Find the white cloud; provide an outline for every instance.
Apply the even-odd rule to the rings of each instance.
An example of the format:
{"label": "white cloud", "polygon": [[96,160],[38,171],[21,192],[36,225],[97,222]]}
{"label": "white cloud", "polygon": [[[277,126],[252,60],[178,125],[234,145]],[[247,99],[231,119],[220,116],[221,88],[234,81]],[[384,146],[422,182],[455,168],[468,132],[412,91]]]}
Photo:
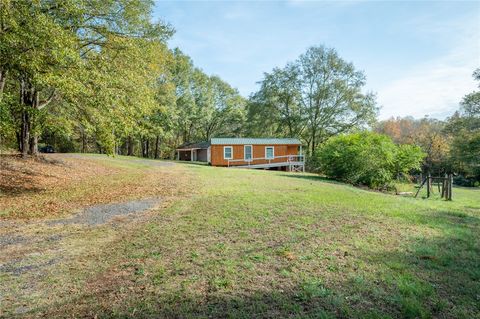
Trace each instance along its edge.
{"label": "white cloud", "polygon": [[[459,107],[459,103],[464,95],[476,89],[477,85],[472,77],[473,71],[480,66],[480,27],[477,21],[472,24],[465,24],[457,30],[457,37],[450,45],[453,49],[447,54],[434,60],[423,63],[406,71],[403,76],[387,84],[378,90],[378,100],[382,108],[380,112],[380,118],[384,119],[393,116],[405,116],[410,115],[418,118],[424,116],[444,118],[452,114]],[[432,26],[431,32],[437,27]]]}

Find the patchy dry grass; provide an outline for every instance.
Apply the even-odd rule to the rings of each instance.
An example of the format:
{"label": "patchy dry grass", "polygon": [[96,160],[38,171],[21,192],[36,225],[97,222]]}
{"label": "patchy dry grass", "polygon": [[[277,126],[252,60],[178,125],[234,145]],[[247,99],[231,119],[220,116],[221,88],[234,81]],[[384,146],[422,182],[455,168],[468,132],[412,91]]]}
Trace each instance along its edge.
{"label": "patchy dry grass", "polygon": [[52,218],[70,213],[74,210],[89,205],[103,203],[108,203],[153,196],[160,194],[164,197],[174,197],[180,189],[175,186],[177,182],[175,169],[172,173],[166,169],[159,169],[158,161],[134,159],[127,159],[123,157],[110,158],[95,155],[85,156],[73,154],[68,155],[52,154],[36,160],[32,159],[24,160],[14,156],[1,156],[0,161],[0,218],[11,219]]}
{"label": "patchy dry grass", "polygon": [[[47,317],[157,318],[222,317],[247,318],[253,317],[339,318],[479,318],[480,311],[480,190],[455,188],[455,202],[446,202],[434,198],[429,200],[398,197],[363,190],[323,180],[313,175],[217,168],[185,164],[159,170],[173,175],[172,180],[188,174],[188,184],[194,192],[173,201],[172,205],[152,212],[144,220],[115,227],[100,227],[88,231],[69,229],[73,234],[54,247],[67,255],[63,260],[46,267],[45,272],[27,272],[18,276],[7,274],[0,278],[9,287],[9,297],[1,300],[5,317]],[[121,175],[137,170],[133,162]],[[41,262],[48,263],[51,259],[46,251]]]}

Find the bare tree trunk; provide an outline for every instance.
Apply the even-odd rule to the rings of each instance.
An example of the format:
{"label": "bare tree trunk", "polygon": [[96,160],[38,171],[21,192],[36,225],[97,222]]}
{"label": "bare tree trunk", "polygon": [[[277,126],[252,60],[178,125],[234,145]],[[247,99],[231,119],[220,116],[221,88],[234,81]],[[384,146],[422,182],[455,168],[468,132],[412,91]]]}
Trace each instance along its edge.
{"label": "bare tree trunk", "polygon": [[22,138],[21,131],[16,131],[17,150],[21,153],[22,151]]}
{"label": "bare tree trunk", "polygon": [[140,140],[141,144],[140,142],[141,146],[141,156],[144,157],[145,157],[145,142],[142,137]]}
{"label": "bare tree trunk", "polygon": [[22,79],[20,82],[20,105],[22,106],[21,117],[20,139],[19,150],[21,153],[23,158],[26,158],[28,153],[29,137],[30,139],[29,133],[30,131],[28,113],[25,107],[26,97],[25,81]]}
{"label": "bare tree trunk", "polygon": [[[36,130],[32,130],[34,131],[31,131],[31,135],[29,143],[29,151],[30,155],[35,156],[39,155],[38,154],[38,134]],[[32,86],[31,91],[31,106],[34,111],[38,111],[39,101],[39,92],[35,90]],[[30,129],[35,126],[35,116],[38,114],[33,114],[35,115],[30,116]]]}
{"label": "bare tree trunk", "polygon": [[31,134],[30,140],[29,143],[29,151],[30,155],[35,156],[39,155],[38,154],[38,136],[34,134]]}
{"label": "bare tree trunk", "polygon": [[36,157],[38,153],[38,137],[35,131],[35,116],[39,106],[39,92],[29,83],[22,79],[20,82],[20,104],[22,108],[21,115],[20,140],[19,149],[23,158],[27,158],[28,153]]}
{"label": "bare tree trunk", "polygon": [[128,136],[127,141],[127,154],[128,156],[132,156],[133,154],[134,148],[132,138],[131,136]]}
{"label": "bare tree trunk", "polygon": [[159,155],[158,153],[159,147],[159,137],[157,134],[155,144],[155,151],[154,158],[157,159],[158,159]]}
{"label": "bare tree trunk", "polygon": [[3,70],[0,70],[0,102],[2,99],[3,93],[6,81],[6,78],[7,72]]}
{"label": "bare tree trunk", "polygon": [[80,152],[85,153],[86,151],[86,135],[83,127],[81,127],[81,131],[82,147],[82,151]]}
{"label": "bare tree trunk", "polygon": [[23,158],[26,158],[28,154],[29,147],[30,133],[28,114],[26,110],[22,110],[22,116],[21,137],[21,143],[20,148],[22,155]]}
{"label": "bare tree trunk", "polygon": [[315,152],[316,146],[316,128],[312,128],[312,132],[311,149],[311,154],[309,155],[313,156]]}

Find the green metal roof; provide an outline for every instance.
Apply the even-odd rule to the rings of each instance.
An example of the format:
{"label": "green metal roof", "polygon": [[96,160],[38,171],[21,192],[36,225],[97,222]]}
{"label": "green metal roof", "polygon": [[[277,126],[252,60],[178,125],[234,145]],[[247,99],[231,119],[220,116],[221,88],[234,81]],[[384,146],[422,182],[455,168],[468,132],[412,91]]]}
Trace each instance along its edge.
{"label": "green metal roof", "polygon": [[210,145],[299,145],[302,143],[298,139],[294,138],[211,138]]}

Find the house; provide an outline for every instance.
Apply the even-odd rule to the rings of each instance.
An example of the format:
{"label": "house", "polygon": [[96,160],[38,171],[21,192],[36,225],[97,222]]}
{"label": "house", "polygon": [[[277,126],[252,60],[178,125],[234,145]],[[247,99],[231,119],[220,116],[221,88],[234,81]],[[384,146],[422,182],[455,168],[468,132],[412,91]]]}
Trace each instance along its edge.
{"label": "house", "polygon": [[294,138],[212,138],[209,142],[193,143],[185,144],[177,148],[177,160],[202,161],[210,163],[213,166],[219,166],[245,168],[271,168],[289,170],[304,170],[304,158],[302,152],[302,147],[300,141]]}

